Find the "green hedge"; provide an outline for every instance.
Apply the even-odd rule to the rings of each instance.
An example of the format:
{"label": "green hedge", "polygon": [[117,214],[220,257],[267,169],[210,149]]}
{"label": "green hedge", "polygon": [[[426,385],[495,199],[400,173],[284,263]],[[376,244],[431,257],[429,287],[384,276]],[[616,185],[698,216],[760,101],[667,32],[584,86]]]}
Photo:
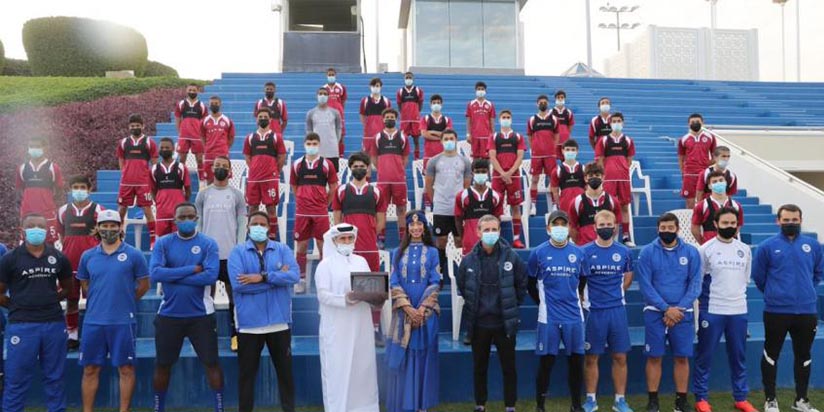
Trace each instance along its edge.
{"label": "green hedge", "polygon": [[143,35],[131,28],[104,21],[72,17],[46,17],[29,20],[23,26],[23,42],[33,74],[37,76],[86,76],[103,77],[106,71],[121,70],[134,70],[136,75],[141,75],[147,62],[148,54],[147,44]]}
{"label": "green hedge", "polygon": [[5,62],[4,47],[2,41],[0,41],[0,73],[3,73]]}
{"label": "green hedge", "polygon": [[5,66],[0,73],[0,75],[7,76],[32,76],[31,69],[29,64],[27,60],[11,59],[5,59]]}
{"label": "green hedge", "polygon": [[144,69],[143,73],[141,77],[179,77],[178,73],[175,69],[171,67],[158,62],[152,61],[150,59]]}

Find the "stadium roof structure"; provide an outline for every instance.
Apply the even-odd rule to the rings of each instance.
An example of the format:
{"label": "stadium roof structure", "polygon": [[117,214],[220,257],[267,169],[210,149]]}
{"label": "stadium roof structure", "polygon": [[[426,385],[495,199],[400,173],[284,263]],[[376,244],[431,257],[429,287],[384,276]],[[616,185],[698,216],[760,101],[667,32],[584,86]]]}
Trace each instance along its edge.
{"label": "stadium roof structure", "polygon": [[586,64],[582,62],[579,62],[574,64],[568,69],[561,74],[561,76],[570,77],[604,77],[604,75],[596,71]]}

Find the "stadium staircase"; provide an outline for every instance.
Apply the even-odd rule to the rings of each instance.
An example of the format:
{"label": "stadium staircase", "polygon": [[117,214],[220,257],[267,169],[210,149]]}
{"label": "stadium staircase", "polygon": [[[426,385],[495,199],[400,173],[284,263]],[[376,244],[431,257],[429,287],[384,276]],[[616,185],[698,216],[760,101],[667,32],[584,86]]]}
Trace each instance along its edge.
{"label": "stadium staircase", "polygon": [[[683,208],[684,202],[679,196],[680,180],[674,139],[686,132],[688,113],[702,112],[709,124],[781,126],[823,126],[824,110],[812,104],[824,94],[824,84],[803,84],[510,76],[490,76],[482,78],[488,85],[488,96],[498,109],[511,108],[516,130],[525,134],[525,121],[535,110],[535,97],[562,89],[567,92],[567,100],[577,119],[572,136],[581,143],[580,162],[592,161],[593,153],[587,142],[588,122],[596,111],[598,97],[610,96],[613,109],[625,114],[625,132],[635,140],[642,174],[649,177],[652,211],[643,200],[634,218],[635,254],[656,237],[656,216],[666,211]],[[223,100],[223,111],[236,122],[238,135],[231,150],[231,159],[242,160],[242,138],[256,127],[252,112],[254,102],[261,97],[264,81],[277,83],[277,96],[287,102],[290,117],[285,139],[295,141],[294,160],[301,156],[305,113],[314,106],[317,87],[326,79],[320,74],[260,74],[226,73],[201,93],[203,99],[218,94]],[[317,335],[317,298],[311,293],[293,297],[293,352],[298,404],[317,405],[322,404]],[[441,294],[441,401],[471,401],[471,349],[452,339],[451,302],[448,290]],[[211,397],[195,354],[187,342],[173,375],[167,405],[177,407],[210,407]],[[138,322],[138,383],[134,406],[151,406],[151,377],[154,357],[153,320],[161,299],[153,289],[140,303]],[[474,84],[478,77],[455,75],[419,75],[415,81],[425,92],[427,100],[434,92],[444,97],[444,112],[452,118],[460,136],[465,135],[465,103],[472,97]],[[529,298],[521,310],[521,332],[518,338],[519,397],[532,400],[536,361],[534,347],[537,306]],[[640,393],[646,391],[644,380],[642,297],[635,283],[626,294],[633,347],[629,360],[629,392]],[[741,239],[754,246],[777,231],[771,205],[761,204],[758,198],[746,195],[747,180],[742,178],[736,198],[745,207],[746,219]],[[369,74],[341,74],[338,80],[347,86],[350,97],[346,109],[346,154],[360,149],[362,128],[358,119],[359,99],[368,93]],[[748,289],[750,332],[747,347],[750,387],[761,388],[759,364],[763,342],[762,295],[752,286]],[[225,373],[227,406],[237,404],[238,364],[229,348],[226,310],[218,310],[221,358]],[[115,207],[119,176],[119,171],[98,171],[95,199],[109,209]],[[277,404],[274,370],[263,364],[257,386],[257,401],[260,406]],[[538,198],[538,214],[528,219],[530,246],[536,246],[547,239],[543,217],[547,207],[543,193]],[[726,356],[715,357],[711,385],[714,390],[730,390]],[[101,379],[100,406],[117,406],[116,372]],[[81,368],[76,365],[77,353],[69,358],[70,405],[79,405]],[[778,385],[786,387],[793,383],[789,344],[785,346],[779,370]],[[384,94],[394,102],[394,93],[402,84],[402,74],[382,74]],[[500,399],[503,393],[496,361],[491,363],[490,399]],[[565,393],[565,362],[557,362],[552,394]],[[607,359],[602,359],[601,394],[611,393]],[[173,123],[157,124],[156,138],[177,135]],[[816,360],[824,358],[824,332],[819,331],[813,355]],[[824,373],[816,367],[811,377],[813,387],[824,387]],[[389,223],[387,249],[398,245],[394,223]],[[665,368],[662,392],[672,392],[670,365]],[[294,212],[294,201],[287,204],[287,233],[291,234]],[[413,173],[409,167],[409,197],[414,207]],[[140,240],[145,251],[149,242],[144,230]],[[128,241],[135,242],[134,229],[129,229]],[[504,236],[511,234],[510,224],[504,224]],[[644,181],[634,178],[633,187],[642,185]],[[528,249],[518,252],[526,260]],[[726,352],[723,346],[718,347],[719,356]]]}

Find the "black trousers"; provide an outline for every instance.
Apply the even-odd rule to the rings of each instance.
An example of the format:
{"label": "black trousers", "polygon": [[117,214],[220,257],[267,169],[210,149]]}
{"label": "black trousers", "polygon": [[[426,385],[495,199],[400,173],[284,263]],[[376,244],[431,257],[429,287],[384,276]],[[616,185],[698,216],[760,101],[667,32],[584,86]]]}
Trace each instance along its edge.
{"label": "black trousers", "polygon": [[492,345],[495,345],[503,373],[504,401],[506,407],[514,407],[517,399],[517,381],[515,361],[516,336],[507,336],[504,328],[494,329],[475,327],[473,331],[471,344],[473,360],[474,393],[476,405],[485,405],[488,397],[487,382],[489,361]]}
{"label": "black trousers", "polygon": [[239,390],[239,412],[251,412],[254,407],[255,381],[257,376],[263,347],[267,346],[277,376],[281,407],[284,412],[293,412],[295,408],[295,388],[292,367],[291,342],[291,331],[288,330],[266,334],[254,334],[238,333]]}
{"label": "black trousers", "polygon": [[811,368],[811,350],[817,329],[817,318],[815,314],[805,314],[795,315],[764,312],[763,316],[765,332],[765,343],[761,362],[762,382],[764,387],[765,397],[769,400],[776,398],[776,379],[778,359],[787,334],[791,336],[794,358],[794,374],[796,390],[796,399],[807,399],[807,394]]}
{"label": "black trousers", "polygon": [[[229,302],[229,312],[228,321],[230,334],[231,338],[237,336],[237,332],[235,324],[234,311],[234,299],[232,291],[232,288],[228,273],[228,260],[219,260],[219,269],[218,280],[224,283]],[[216,287],[212,290],[212,297],[214,298]]]}

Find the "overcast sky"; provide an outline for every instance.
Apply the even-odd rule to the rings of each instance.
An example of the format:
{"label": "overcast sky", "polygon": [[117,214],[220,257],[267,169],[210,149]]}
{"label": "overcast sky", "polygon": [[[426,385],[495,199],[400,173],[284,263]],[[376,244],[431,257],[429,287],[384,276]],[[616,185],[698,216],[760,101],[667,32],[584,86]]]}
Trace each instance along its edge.
{"label": "overcast sky", "polygon": [[[123,2],[107,0],[38,0],[15,3],[14,7],[5,7],[0,16],[0,39],[4,44],[7,58],[26,58],[21,38],[22,25],[31,18],[62,15],[110,20],[139,30],[147,39],[150,59],[174,66],[183,77],[210,79],[219,77],[222,72],[269,72],[274,70],[274,47],[260,40],[276,36],[275,16],[270,10],[270,0],[201,0],[196,3],[177,1],[145,0],[124,6]],[[584,0],[530,0],[520,16],[525,26],[526,58],[526,74],[558,75],[575,62],[586,60],[586,44]],[[770,0],[718,0],[718,28],[758,29],[760,80],[781,80],[781,8]],[[824,20],[824,0],[789,0],[786,10],[787,81],[796,81],[796,3],[801,1],[801,31],[802,81],[824,81],[824,29],[819,23]],[[623,42],[630,42],[650,25],[681,27],[708,27],[710,23],[710,8],[707,0],[624,0],[611,2],[616,5],[641,5],[640,9],[627,17],[626,21],[642,23],[639,28],[622,34]],[[398,71],[400,33],[397,27],[400,0],[380,0],[380,58],[394,71]],[[606,0],[591,0],[593,28],[593,62],[596,70],[603,70],[603,60],[616,52],[615,30],[597,29],[598,22],[610,22],[614,17],[598,12],[599,7],[606,4]],[[374,0],[361,0],[368,32],[374,27]],[[367,39],[366,52],[370,70],[374,69],[374,40]]]}

